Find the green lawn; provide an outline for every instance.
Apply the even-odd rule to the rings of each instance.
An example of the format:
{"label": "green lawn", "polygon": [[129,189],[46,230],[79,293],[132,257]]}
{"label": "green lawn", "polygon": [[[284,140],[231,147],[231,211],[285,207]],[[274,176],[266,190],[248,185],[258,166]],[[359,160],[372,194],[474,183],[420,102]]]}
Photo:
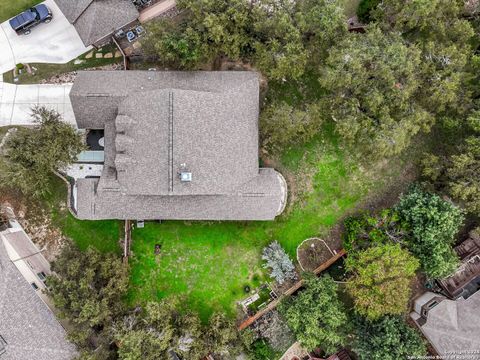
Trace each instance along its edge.
{"label": "green lawn", "polygon": [[[222,309],[234,315],[236,301],[246,297],[242,290],[247,283],[252,288],[258,285],[265,277],[260,258],[262,248],[272,240],[278,240],[294,259],[297,246],[308,237],[326,235],[345,213],[353,208],[375,187],[381,189],[391,174],[382,174],[380,179],[349,163],[330,129],[326,128],[322,137],[303,148],[290,151],[284,157],[284,163],[300,177],[306,172],[313,171],[310,191],[301,196],[291,212],[273,222],[192,222],[168,221],[160,223],[147,223],[145,229],[136,229],[133,234],[132,284],[129,299],[132,304],[173,295],[183,297],[183,304],[190,309],[197,310],[204,320],[214,309]],[[162,244],[161,255],[155,256],[154,251],[155,244]]]}
{"label": "green lawn", "polygon": [[[104,46],[101,50],[93,50],[94,54],[91,58],[87,59],[86,56],[89,52],[83,54],[76,59],[64,64],[32,63],[28,64],[32,67],[36,68],[35,74],[29,74],[25,69],[21,74],[17,75],[18,80],[15,84],[34,84],[39,83],[42,79],[47,79],[53,76],[80,70],[103,66],[122,62],[124,58],[96,58],[95,54],[100,53],[105,54],[110,52],[114,54],[117,50],[115,46]],[[14,75],[13,70],[4,73],[4,82],[14,83]],[[81,63],[74,63],[80,59]]]}
{"label": "green lawn", "polygon": [[[128,299],[130,304],[138,304],[171,296],[181,297],[183,306],[198,311],[204,320],[216,309],[223,309],[233,316],[235,312],[236,302],[246,296],[243,289],[248,284],[252,289],[268,279],[261,261],[261,249],[272,240],[278,240],[295,260],[297,247],[304,239],[314,236],[326,236],[334,225],[349,211],[355,208],[371,193],[378,193],[387,185],[396,181],[404,164],[401,159],[393,160],[383,167],[372,164],[362,167],[349,156],[350,152],[342,147],[331,125],[326,125],[321,133],[307,145],[288,150],[279,160],[279,170],[289,174],[295,185],[295,203],[281,216],[273,222],[192,222],[168,221],[160,223],[150,222],[142,229],[135,229],[133,233],[131,268],[131,286]],[[53,223],[59,227],[82,248],[92,245],[103,251],[120,251],[118,240],[121,233],[120,222],[112,221],[77,221],[66,211],[65,206],[59,210],[58,203],[65,202],[66,193],[64,185],[60,183],[55,186],[56,191],[47,201],[51,209]],[[308,74],[304,82],[310,85],[305,88],[293,82],[282,84],[270,84],[268,101],[280,98],[296,105],[306,98],[315,99],[323,92],[318,88],[315,74]],[[161,255],[154,255],[155,244],[161,244]]]}
{"label": "green lawn", "polygon": [[53,225],[61,229],[64,235],[74,240],[79,247],[84,250],[91,244],[101,251],[121,253],[121,249],[119,245],[120,236],[123,236],[123,223],[119,221],[81,221],[73,217],[66,208],[67,194],[66,184],[58,176],[51,179],[53,192],[44,199],[44,206],[50,210],[52,222]]}
{"label": "green lawn", "polygon": [[37,0],[0,0],[0,23],[20,13],[26,9],[41,2]]}

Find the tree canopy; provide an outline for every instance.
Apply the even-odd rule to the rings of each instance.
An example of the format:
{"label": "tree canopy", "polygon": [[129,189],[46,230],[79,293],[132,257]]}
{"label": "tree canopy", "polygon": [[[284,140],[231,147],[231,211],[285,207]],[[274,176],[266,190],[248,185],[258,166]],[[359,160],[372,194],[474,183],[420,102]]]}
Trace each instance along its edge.
{"label": "tree canopy", "polygon": [[356,144],[371,156],[389,156],[400,153],[410,142],[413,136],[421,130],[428,130],[434,122],[433,116],[417,102],[417,97],[423,81],[417,69],[421,66],[420,52],[416,47],[407,45],[400,35],[386,34],[377,28],[372,28],[365,34],[353,34],[347,37],[330,50],[320,82],[327,92],[325,108],[329,110],[338,132],[348,141]]}
{"label": "tree canopy", "polygon": [[353,298],[356,311],[367,318],[374,320],[386,315],[397,315],[405,312],[410,295],[410,284],[419,266],[419,261],[397,244],[385,244],[371,247],[348,257],[346,261],[346,269],[354,275],[347,281],[347,289]]}
{"label": "tree canopy", "polygon": [[165,359],[171,358],[169,352],[172,351],[181,356],[192,359],[199,359],[208,353],[204,346],[202,325],[198,317],[192,313],[180,314],[177,309],[178,305],[175,301],[163,301],[161,302],[150,302],[142,309],[136,310],[116,322],[112,328],[114,338],[118,345],[118,358],[126,360],[135,359],[155,360],[160,358]]}
{"label": "tree canopy", "polygon": [[345,343],[348,324],[346,311],[343,304],[338,297],[338,286],[329,275],[325,275],[320,278],[312,277],[305,278],[305,288],[294,297],[281,304],[280,311],[286,319],[288,325],[292,330],[301,344],[306,348],[310,350],[320,347],[328,353],[332,353]]}
{"label": "tree canopy", "polygon": [[147,26],[149,34],[143,41],[146,48],[166,63],[177,64],[184,68],[194,68],[202,62],[210,61],[219,56],[225,56],[232,60],[251,62],[268,77],[274,79],[296,79],[303,75],[309,63],[317,63],[334,41],[348,33],[342,5],[339,1],[323,0],[308,0],[297,2],[286,0],[263,0],[252,2],[240,0],[179,0],[176,6],[183,11],[184,20],[177,24],[167,20],[160,20]]}
{"label": "tree canopy", "polygon": [[309,104],[303,109],[297,109],[285,103],[274,103],[264,110],[260,117],[260,135],[263,147],[268,151],[272,153],[279,153],[289,148],[294,145],[300,145],[312,139],[319,131],[323,122],[323,118],[321,114],[320,107],[316,104]]}
{"label": "tree canopy", "polygon": [[369,321],[362,318],[357,318],[355,326],[355,339],[353,343],[353,349],[358,356],[360,360],[396,360],[416,356],[420,357],[426,355],[427,353],[425,344],[418,332],[406,324],[401,317],[387,316],[374,321]]}
{"label": "tree canopy", "polygon": [[59,113],[44,107],[35,107],[32,111],[35,127],[31,129],[21,128],[8,137],[4,148],[5,158],[0,176],[0,183],[5,186],[17,188],[26,195],[38,196],[45,195],[49,190],[50,180],[54,171],[65,168],[76,160],[77,156],[84,148],[81,136],[72,126],[62,121]]}
{"label": "tree canopy", "polygon": [[[476,215],[480,214],[480,178],[479,174],[480,170],[480,111],[474,110],[467,119],[467,136],[454,146],[453,152],[445,155],[426,154],[422,160],[423,170],[423,175],[438,188],[444,191],[464,205],[466,210]],[[455,139],[459,139],[457,135]]]}
{"label": "tree canopy", "polygon": [[424,191],[415,185],[409,192],[402,196],[398,205],[397,209],[401,218],[408,227],[410,235],[406,244],[410,251],[419,259],[424,270],[427,275],[432,278],[440,278],[448,275],[458,267],[458,259],[452,247],[455,241],[455,237],[464,219],[463,215],[461,210],[450,202],[442,199],[437,195]]}
{"label": "tree canopy", "polygon": [[397,212],[390,209],[384,209],[377,215],[361,214],[363,215],[349,217],[345,219],[344,224],[345,229],[343,237],[345,250],[349,253],[355,253],[373,246],[384,244],[390,242],[399,243],[403,243],[407,234]]}
{"label": "tree canopy", "polygon": [[91,246],[83,252],[71,243],[63,248],[57,259],[53,262],[52,267],[54,274],[48,277],[48,292],[61,316],[72,322],[76,329],[72,337],[80,346],[84,346],[88,339],[112,324],[114,320],[126,310],[123,300],[128,288],[128,270],[116,254],[102,253]]}

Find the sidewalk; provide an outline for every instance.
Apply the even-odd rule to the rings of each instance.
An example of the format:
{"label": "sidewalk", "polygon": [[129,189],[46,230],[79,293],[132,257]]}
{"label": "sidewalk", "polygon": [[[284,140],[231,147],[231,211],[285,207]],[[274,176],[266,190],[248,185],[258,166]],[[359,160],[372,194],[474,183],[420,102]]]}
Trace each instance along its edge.
{"label": "sidewalk", "polygon": [[30,115],[32,107],[36,105],[43,105],[56,110],[62,115],[63,120],[73,125],[76,125],[72,107],[69,96],[72,84],[50,85],[51,84],[37,85],[16,85],[3,82],[3,76],[0,74],[0,126],[29,125],[33,124],[32,119]]}
{"label": "sidewalk", "polygon": [[169,10],[173,9],[176,5],[176,0],[164,0],[141,11],[139,18],[140,23],[144,23],[155,18],[155,17],[159,16]]}

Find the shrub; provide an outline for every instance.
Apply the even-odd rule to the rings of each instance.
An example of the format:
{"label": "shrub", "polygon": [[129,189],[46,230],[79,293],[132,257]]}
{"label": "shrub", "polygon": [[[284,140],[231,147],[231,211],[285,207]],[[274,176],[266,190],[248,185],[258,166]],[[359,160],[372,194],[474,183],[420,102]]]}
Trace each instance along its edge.
{"label": "shrub", "polygon": [[296,276],[295,268],[291,260],[279,243],[275,241],[271,243],[271,244],[264,248],[262,257],[266,262],[265,267],[269,267],[271,270],[270,276],[276,280],[279,284],[283,284],[287,280],[294,280]]}

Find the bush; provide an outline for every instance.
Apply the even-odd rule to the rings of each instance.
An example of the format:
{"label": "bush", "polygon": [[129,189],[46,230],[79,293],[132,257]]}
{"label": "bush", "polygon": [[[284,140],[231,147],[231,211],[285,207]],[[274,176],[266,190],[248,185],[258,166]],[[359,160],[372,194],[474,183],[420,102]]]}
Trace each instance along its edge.
{"label": "bush", "polygon": [[279,284],[283,284],[287,280],[292,280],[296,279],[296,275],[295,268],[291,260],[279,243],[275,241],[263,249],[262,259],[268,262],[263,266],[271,268],[270,276],[276,280]]}

